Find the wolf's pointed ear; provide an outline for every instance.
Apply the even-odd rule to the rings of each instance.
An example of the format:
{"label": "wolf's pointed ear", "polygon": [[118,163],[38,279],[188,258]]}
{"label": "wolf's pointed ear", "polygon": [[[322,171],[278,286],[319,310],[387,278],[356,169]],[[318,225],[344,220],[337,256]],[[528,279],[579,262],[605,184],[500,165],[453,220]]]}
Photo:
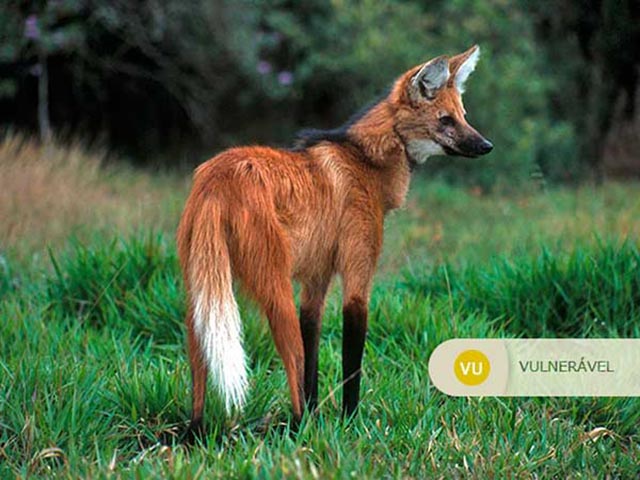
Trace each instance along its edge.
{"label": "wolf's pointed ear", "polygon": [[446,84],[449,78],[449,63],[447,57],[441,56],[426,63],[411,79],[409,87],[410,95],[413,100],[420,98],[433,99],[438,91]]}
{"label": "wolf's pointed ear", "polygon": [[480,49],[478,45],[474,45],[469,49],[461,54],[455,56],[450,59],[451,81],[461,95],[464,91],[464,86],[467,79],[474,70],[479,59]]}

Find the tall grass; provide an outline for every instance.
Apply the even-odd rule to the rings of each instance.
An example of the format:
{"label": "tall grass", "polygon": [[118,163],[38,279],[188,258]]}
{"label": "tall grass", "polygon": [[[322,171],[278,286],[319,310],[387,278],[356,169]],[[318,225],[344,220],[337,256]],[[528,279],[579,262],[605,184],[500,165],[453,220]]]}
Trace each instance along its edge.
{"label": "tall grass", "polygon": [[385,253],[382,268],[394,273],[406,266],[417,271],[440,263],[473,264],[486,263],[496,256],[537,255],[541,246],[552,252],[570,250],[575,244],[596,245],[599,239],[639,239],[640,233],[640,183],[611,183],[602,188],[585,185],[573,188],[551,187],[542,191],[531,186],[524,185],[518,193],[485,195],[478,189],[465,190],[438,183],[431,183],[419,177],[414,182],[405,208],[389,217],[386,227]]}
{"label": "tall grass", "polygon": [[8,134],[0,142],[0,216],[2,223],[0,230],[0,245],[3,250],[11,250],[22,256],[35,252],[42,253],[45,246],[61,246],[72,234],[87,239],[92,236],[109,232],[131,232],[137,229],[153,227],[163,229],[174,228],[188,184],[186,180],[163,175],[152,176],[113,161],[107,162],[108,155],[104,149],[89,149],[80,142],[65,144],[54,142],[43,144],[30,138],[15,134]]}
{"label": "tall grass", "polygon": [[[227,419],[213,391],[208,394],[207,443],[188,449],[177,442],[189,414],[189,373],[184,350],[183,297],[171,236],[150,235],[126,240],[105,240],[52,255],[53,268],[27,290],[13,290],[0,306],[0,364],[1,376],[0,474],[28,476],[207,477],[281,476],[308,477],[390,476],[395,477],[560,477],[611,475],[625,478],[637,472],[640,404],[636,399],[460,399],[447,397],[434,390],[427,376],[427,358],[439,342],[456,337],[494,337],[553,332],[583,336],[603,333],[620,335],[637,332],[638,306],[638,252],[636,246],[605,244],[558,256],[544,251],[540,256],[499,262],[494,269],[441,267],[419,277],[386,278],[374,290],[360,415],[349,425],[339,418],[341,328],[339,298],[332,296],[327,309],[320,360],[321,406],[319,416],[305,418],[297,434],[291,430],[285,378],[266,326],[252,305],[242,302],[246,343],[251,369],[251,398],[244,413]],[[619,301],[617,313],[601,317],[606,329],[596,330],[577,321],[594,306],[603,306]],[[561,323],[557,304],[544,301],[544,295],[563,291],[568,326]],[[592,279],[609,278],[614,275],[609,285],[591,286]]]}
{"label": "tall grass", "polygon": [[124,248],[120,241],[114,240],[99,249],[90,249],[80,244],[75,244],[73,257],[65,257],[59,261],[52,257],[55,274],[47,279],[45,301],[48,313],[73,322],[85,322],[96,328],[108,325],[113,328],[123,324],[136,335],[142,335],[152,338],[158,343],[179,343],[182,337],[180,327],[183,319],[180,274],[177,270],[175,252],[167,253],[167,244],[150,236],[140,239],[135,239]]}
{"label": "tall grass", "polygon": [[555,255],[544,249],[534,258],[496,259],[490,265],[474,266],[462,269],[442,264],[428,275],[409,272],[403,285],[408,289],[428,295],[448,297],[463,309],[486,313],[491,318],[500,318],[505,327],[514,334],[535,337],[556,337],[561,336],[640,337],[640,253],[636,244],[628,241],[620,243],[602,243],[590,248],[583,247]]}

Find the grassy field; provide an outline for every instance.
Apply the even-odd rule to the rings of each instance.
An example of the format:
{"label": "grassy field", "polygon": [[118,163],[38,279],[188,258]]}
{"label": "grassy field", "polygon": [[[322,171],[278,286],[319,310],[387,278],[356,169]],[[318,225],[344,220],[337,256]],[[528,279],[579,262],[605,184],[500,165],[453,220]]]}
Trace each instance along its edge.
{"label": "grassy field", "polygon": [[640,184],[609,184],[601,188],[524,189],[515,195],[489,195],[416,179],[406,208],[393,215],[387,223],[385,251],[371,304],[370,333],[365,351],[362,402],[358,417],[348,424],[340,420],[340,285],[332,291],[324,321],[320,358],[320,412],[292,432],[284,373],[264,321],[247,301],[241,303],[251,370],[250,400],[243,414],[226,419],[213,390],[208,394],[206,441],[189,448],[176,441],[189,416],[189,376],[182,323],[184,304],[172,233],[189,186],[188,178],[140,172],[105,160],[100,151],[87,154],[82,146],[44,148],[18,137],[10,137],[0,148],[0,478],[26,477],[113,478],[364,478],[603,478],[631,478],[640,473],[639,399],[587,398],[450,398],[433,389],[427,374],[428,355],[443,340],[458,337],[582,336],[640,336]]}

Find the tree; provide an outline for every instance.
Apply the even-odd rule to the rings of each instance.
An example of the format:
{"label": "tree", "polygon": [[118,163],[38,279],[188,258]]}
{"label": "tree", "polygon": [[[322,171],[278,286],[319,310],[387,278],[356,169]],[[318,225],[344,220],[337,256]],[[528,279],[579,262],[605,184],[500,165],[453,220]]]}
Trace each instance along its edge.
{"label": "tree", "polygon": [[[84,7],[83,2],[76,0],[63,2],[36,2],[29,10],[21,11],[19,3],[3,4],[0,11],[0,19],[4,20],[1,33],[6,42],[0,57],[2,63],[16,63],[25,65],[29,74],[38,77],[38,103],[37,110],[39,134],[42,140],[48,140],[51,135],[51,124],[49,116],[49,89],[48,58],[52,55],[63,54],[67,55],[78,52],[84,47],[84,26],[81,20]],[[3,78],[0,97],[10,95],[16,91],[16,77]]]}
{"label": "tree", "polygon": [[633,116],[639,80],[640,62],[640,4],[636,0],[549,0],[545,2],[525,2],[533,16],[541,45],[545,46],[551,64],[560,64],[560,53],[573,68],[565,70],[563,81],[558,83],[559,89],[555,96],[558,113],[568,115],[576,126],[576,130],[579,134],[581,158],[590,168],[597,183],[603,180],[603,153],[604,141],[611,126],[615,105],[621,97],[624,102],[624,113],[629,118]]}

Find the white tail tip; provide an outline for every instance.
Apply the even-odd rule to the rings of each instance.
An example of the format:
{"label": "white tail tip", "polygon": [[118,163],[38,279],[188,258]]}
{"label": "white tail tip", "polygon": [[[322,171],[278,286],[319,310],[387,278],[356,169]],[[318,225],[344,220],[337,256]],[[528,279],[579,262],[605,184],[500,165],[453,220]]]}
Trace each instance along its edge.
{"label": "white tail tip", "polygon": [[210,374],[213,381],[223,398],[227,413],[231,413],[234,408],[241,409],[245,402],[247,386],[248,386],[245,355],[242,344],[241,321],[238,306],[231,291],[231,295],[226,295],[222,298],[207,299],[203,294],[196,296],[194,315],[194,326],[208,365]]}

